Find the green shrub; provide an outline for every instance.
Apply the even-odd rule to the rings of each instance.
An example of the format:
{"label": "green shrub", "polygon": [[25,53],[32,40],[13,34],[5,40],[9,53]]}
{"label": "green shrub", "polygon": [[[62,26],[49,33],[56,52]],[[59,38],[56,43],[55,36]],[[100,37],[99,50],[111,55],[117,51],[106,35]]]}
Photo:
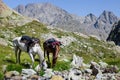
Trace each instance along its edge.
{"label": "green shrub", "polygon": [[39,74],[41,76],[43,76],[45,73],[42,69]]}
{"label": "green shrub", "polygon": [[4,75],[1,71],[0,73],[0,80],[3,80],[4,76]]}
{"label": "green shrub", "polygon": [[20,74],[22,70],[22,66],[13,64],[11,64],[7,66],[7,71],[15,71],[13,70],[20,72]]}
{"label": "green shrub", "polygon": [[0,38],[5,38],[5,36],[4,35],[0,35]]}

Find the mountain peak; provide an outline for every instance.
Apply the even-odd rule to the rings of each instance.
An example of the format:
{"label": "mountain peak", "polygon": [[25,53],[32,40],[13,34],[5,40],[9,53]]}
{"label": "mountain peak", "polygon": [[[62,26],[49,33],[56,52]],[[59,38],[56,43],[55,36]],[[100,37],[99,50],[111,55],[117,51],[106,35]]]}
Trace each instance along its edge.
{"label": "mountain peak", "polygon": [[[97,28],[101,28],[102,26],[102,28],[106,28],[103,26],[110,25],[111,25],[118,21],[118,18],[113,12],[104,10],[102,14],[100,15],[95,24],[96,29]],[[100,27],[100,26],[101,26],[101,27]]]}
{"label": "mountain peak", "polygon": [[88,23],[94,23],[97,19],[97,17],[93,14],[92,13],[88,14],[86,17],[85,15],[85,19],[84,23],[90,24]]}
{"label": "mountain peak", "polygon": [[113,23],[118,21],[117,15],[116,17],[115,14],[113,12],[104,10],[102,14],[100,16],[98,20],[103,21],[101,22],[106,23],[113,24]]}

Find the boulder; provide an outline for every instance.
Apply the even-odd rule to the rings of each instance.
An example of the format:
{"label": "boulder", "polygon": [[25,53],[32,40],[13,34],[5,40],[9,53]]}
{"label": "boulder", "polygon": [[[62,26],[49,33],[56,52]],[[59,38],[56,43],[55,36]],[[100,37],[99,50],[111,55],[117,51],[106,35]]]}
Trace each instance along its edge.
{"label": "boulder", "polygon": [[26,77],[26,78],[31,76],[37,74],[33,69],[22,69],[22,74],[21,72],[22,76]]}
{"label": "boulder", "polygon": [[109,65],[108,64],[102,61],[99,62],[100,68],[105,68]]}
{"label": "boulder", "polygon": [[41,77],[37,75],[33,75],[29,78],[32,80],[39,80],[40,78]]}
{"label": "boulder", "polygon": [[68,80],[81,80],[82,78],[82,72],[80,70],[76,69],[71,69],[68,76]]}
{"label": "boulder", "polygon": [[53,77],[49,80],[64,80],[61,76],[57,75],[56,75],[52,76]]}
{"label": "boulder", "polygon": [[12,76],[10,80],[22,80],[22,77],[20,76],[13,76],[13,78]]}
{"label": "boulder", "polygon": [[73,61],[71,62],[71,66],[74,68],[79,68],[83,66],[83,58],[75,55],[74,53],[73,57]]}
{"label": "boulder", "polygon": [[10,72],[6,72],[4,76],[5,76],[5,79],[9,79],[13,76],[19,76],[21,74],[19,72],[15,71],[8,71]]}
{"label": "boulder", "polygon": [[52,69],[47,69],[45,72],[45,74],[43,76],[48,79],[52,77],[54,75],[54,71],[53,73]]}

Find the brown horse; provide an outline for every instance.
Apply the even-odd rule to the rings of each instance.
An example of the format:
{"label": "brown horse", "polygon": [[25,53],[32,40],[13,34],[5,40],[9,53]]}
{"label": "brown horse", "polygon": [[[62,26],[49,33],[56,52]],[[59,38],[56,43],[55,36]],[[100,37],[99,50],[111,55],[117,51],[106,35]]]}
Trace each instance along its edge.
{"label": "brown horse", "polygon": [[53,56],[52,63],[52,67],[54,67],[56,63],[58,56],[58,52],[59,54],[61,42],[58,41],[53,38],[47,40],[43,43],[44,53],[44,58],[46,53],[47,54],[48,62],[49,64],[50,62],[49,53],[52,53],[52,58]]}

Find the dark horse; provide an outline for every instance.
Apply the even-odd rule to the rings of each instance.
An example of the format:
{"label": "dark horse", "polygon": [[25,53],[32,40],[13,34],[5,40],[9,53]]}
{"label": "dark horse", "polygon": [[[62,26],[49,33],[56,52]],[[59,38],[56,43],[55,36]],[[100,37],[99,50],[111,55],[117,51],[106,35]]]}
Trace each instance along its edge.
{"label": "dark horse", "polygon": [[56,63],[58,56],[58,52],[59,54],[61,42],[58,41],[53,38],[51,38],[47,40],[43,43],[44,53],[44,58],[46,53],[47,54],[48,62],[49,64],[50,62],[49,53],[52,53],[53,58],[52,61],[52,67],[54,67]]}

